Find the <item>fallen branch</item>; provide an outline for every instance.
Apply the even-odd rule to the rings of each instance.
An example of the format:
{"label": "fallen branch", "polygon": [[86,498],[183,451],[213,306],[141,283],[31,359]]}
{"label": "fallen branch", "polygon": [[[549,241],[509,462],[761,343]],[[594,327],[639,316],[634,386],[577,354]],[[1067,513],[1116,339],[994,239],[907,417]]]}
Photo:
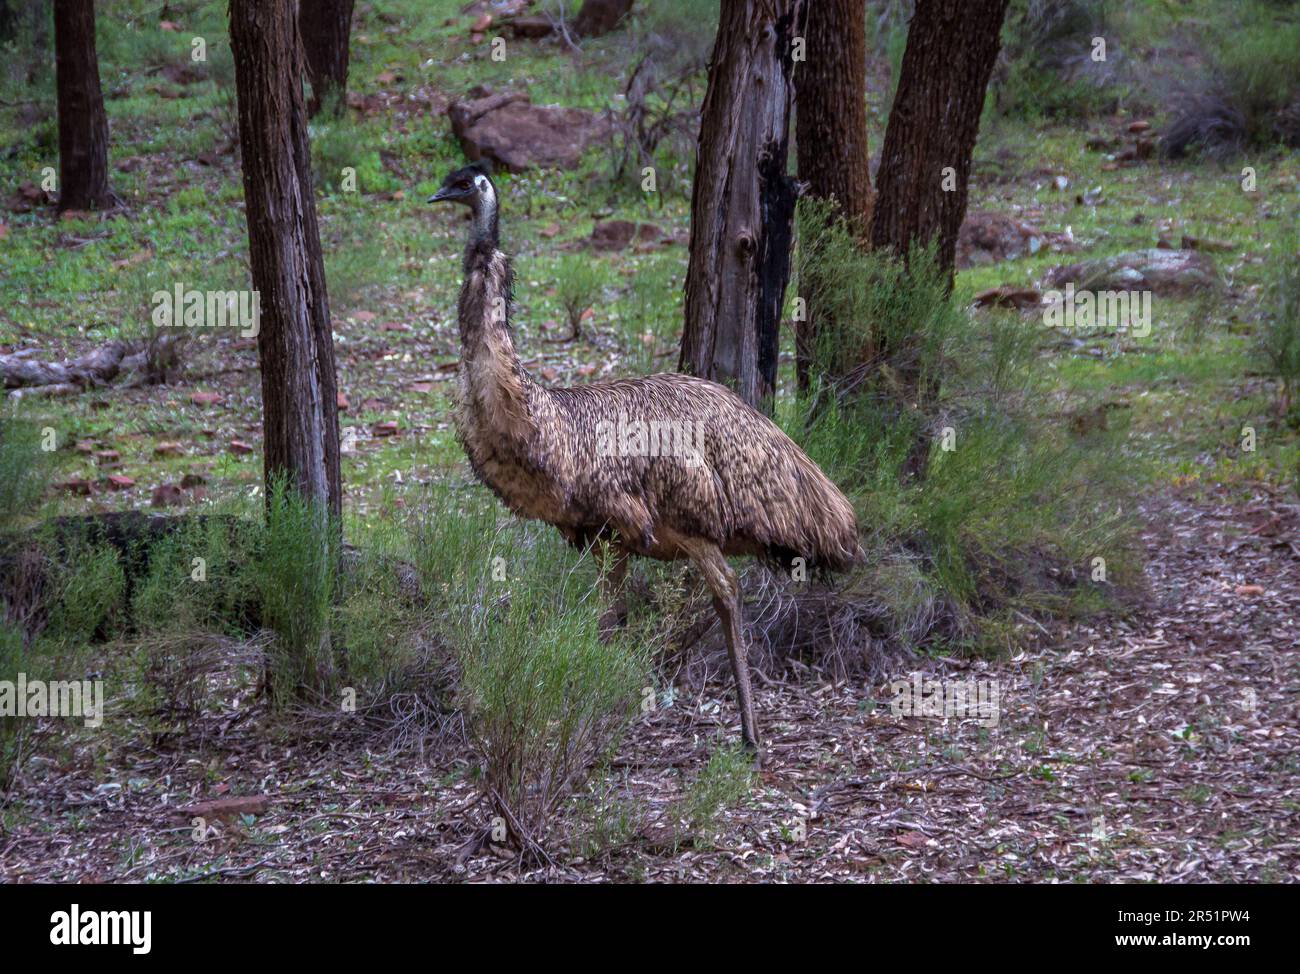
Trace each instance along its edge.
{"label": "fallen branch", "polygon": [[154,384],[168,381],[179,369],[180,349],[190,336],[186,333],[160,333],[142,342],[111,341],[79,357],[58,362],[43,362],[34,358],[37,349],[25,349],[0,356],[0,386],[11,390],[10,398],[65,395],[111,384],[123,376],[134,376],[133,385]]}
{"label": "fallen branch", "polygon": [[112,341],[82,356],[59,363],[40,362],[34,359],[35,348],[0,356],[0,382],[5,388],[65,386],[84,388],[106,384],[114,380],[120,371],[122,362],[129,350],[128,344],[121,341]]}

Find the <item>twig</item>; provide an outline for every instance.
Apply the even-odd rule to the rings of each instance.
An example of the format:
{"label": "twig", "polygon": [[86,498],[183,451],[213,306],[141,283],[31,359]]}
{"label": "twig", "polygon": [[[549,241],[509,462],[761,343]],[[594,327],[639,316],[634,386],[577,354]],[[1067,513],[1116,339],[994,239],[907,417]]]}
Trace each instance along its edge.
{"label": "twig", "polygon": [[177,880],[178,884],[188,884],[202,881],[206,879],[224,876],[242,876],[254,873],[270,863],[269,857],[249,866],[241,867],[233,867],[214,870],[185,879]]}

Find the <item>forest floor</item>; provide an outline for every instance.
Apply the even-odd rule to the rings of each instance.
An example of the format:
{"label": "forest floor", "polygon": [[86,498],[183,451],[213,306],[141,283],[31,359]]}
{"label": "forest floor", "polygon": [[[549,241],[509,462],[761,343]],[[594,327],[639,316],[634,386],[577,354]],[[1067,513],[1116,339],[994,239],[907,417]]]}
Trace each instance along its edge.
{"label": "forest floor", "polygon": [[[693,701],[683,697],[634,724],[614,763],[619,797],[637,808],[638,825],[620,845],[593,858],[527,866],[505,851],[472,853],[472,839],[487,817],[455,748],[436,747],[426,754],[376,751],[352,737],[280,739],[233,712],[209,716],[187,736],[158,749],[124,738],[105,754],[101,739],[33,760],[28,791],[0,842],[0,861],[11,881],[789,881],[1286,882],[1300,877],[1300,556],[1300,505],[1274,492],[1260,492],[1246,504],[1171,497],[1152,507],[1145,537],[1153,602],[1127,618],[1100,619],[1002,661],[933,660],[926,673],[996,682],[1002,702],[998,725],[893,716],[886,687],[762,680],[758,698],[769,758],[748,799],[718,811],[708,832],[678,833],[661,818],[682,796],[686,775],[708,759],[708,742],[730,731],[735,714],[725,673]],[[180,806],[212,796],[262,796],[259,812],[222,823],[200,843]]]}

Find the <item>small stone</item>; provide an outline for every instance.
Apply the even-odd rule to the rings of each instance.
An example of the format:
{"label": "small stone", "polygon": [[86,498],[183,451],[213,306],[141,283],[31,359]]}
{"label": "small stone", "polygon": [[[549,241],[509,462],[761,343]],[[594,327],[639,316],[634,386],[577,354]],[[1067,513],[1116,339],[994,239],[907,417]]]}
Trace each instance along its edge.
{"label": "small stone", "polygon": [[151,506],[156,507],[175,506],[183,503],[184,498],[181,488],[174,484],[168,483],[155,487],[151,494]]}

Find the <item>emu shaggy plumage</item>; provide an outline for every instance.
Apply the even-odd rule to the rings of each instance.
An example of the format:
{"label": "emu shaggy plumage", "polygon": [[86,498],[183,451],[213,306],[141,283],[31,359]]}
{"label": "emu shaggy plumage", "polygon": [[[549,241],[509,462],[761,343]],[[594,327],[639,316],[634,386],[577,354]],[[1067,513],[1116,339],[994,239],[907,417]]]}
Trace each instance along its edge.
{"label": "emu shaggy plumage", "polygon": [[683,374],[663,374],[556,389],[539,385],[519,363],[510,322],[512,279],[510,262],[498,246],[498,197],[489,175],[473,165],[451,173],[431,201],[456,201],[468,206],[473,214],[458,310],[461,343],[459,433],[474,473],[517,515],[550,523],[577,547],[599,544],[605,556],[611,623],[623,617],[622,587],[630,554],[665,560],[688,558],[700,569],[714,596],[714,606],[722,623],[737,685],[743,740],[758,754],[760,744],[752,701],[738,583],[725,555],[754,555],[787,565],[802,557],[806,566],[843,571],[860,557],[855,515],[847,499],[786,434],[724,386]]}

